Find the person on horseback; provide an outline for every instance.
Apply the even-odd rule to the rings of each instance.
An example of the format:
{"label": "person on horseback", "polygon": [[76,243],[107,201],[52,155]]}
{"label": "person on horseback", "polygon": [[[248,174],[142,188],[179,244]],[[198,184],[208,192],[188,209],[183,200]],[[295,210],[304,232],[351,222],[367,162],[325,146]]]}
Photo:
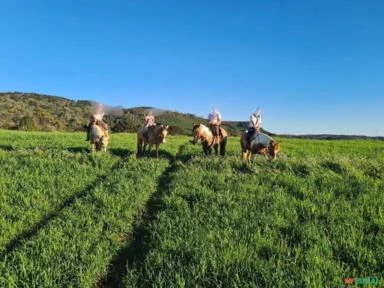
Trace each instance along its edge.
{"label": "person on horseback", "polygon": [[93,125],[95,124],[101,127],[104,131],[107,137],[108,133],[108,129],[107,125],[103,120],[104,115],[105,115],[104,111],[104,107],[103,104],[100,103],[96,106],[94,114],[91,116],[90,121],[87,127],[87,137],[86,141],[88,141],[90,140],[89,133],[92,126]]}
{"label": "person on horseback", "polygon": [[256,134],[260,133],[261,123],[261,109],[259,108],[257,108],[255,112],[250,116],[250,121],[246,136],[247,146],[249,146],[252,137],[256,132]]}
{"label": "person on horseback", "polygon": [[145,115],[145,120],[146,124],[145,129],[143,133],[144,136],[147,140],[148,142],[148,135],[151,128],[151,127],[156,126],[154,113],[151,111],[149,111],[148,114]]}
{"label": "person on horseback", "polygon": [[221,120],[222,118],[220,113],[218,109],[216,108],[214,108],[210,114],[208,116],[208,123],[210,130],[211,130],[214,137],[214,143],[219,144],[220,142],[220,130]]}

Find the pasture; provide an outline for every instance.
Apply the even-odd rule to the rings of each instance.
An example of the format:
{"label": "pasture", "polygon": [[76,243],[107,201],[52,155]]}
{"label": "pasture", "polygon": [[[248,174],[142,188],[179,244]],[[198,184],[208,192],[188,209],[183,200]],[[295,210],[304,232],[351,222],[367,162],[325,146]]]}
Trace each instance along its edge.
{"label": "pasture", "polygon": [[241,162],[239,138],[229,138],[226,158],[203,156],[201,146],[188,144],[189,137],[169,136],[166,143],[161,145],[159,159],[135,156],[136,138],[134,134],[112,134],[107,153],[90,154],[84,133],[55,133],[0,131],[0,287],[343,287],[345,277],[379,277],[379,287],[384,286],[384,227],[384,141],[357,140],[337,141],[282,139],[282,149],[275,162],[268,162],[260,155],[249,165]]}

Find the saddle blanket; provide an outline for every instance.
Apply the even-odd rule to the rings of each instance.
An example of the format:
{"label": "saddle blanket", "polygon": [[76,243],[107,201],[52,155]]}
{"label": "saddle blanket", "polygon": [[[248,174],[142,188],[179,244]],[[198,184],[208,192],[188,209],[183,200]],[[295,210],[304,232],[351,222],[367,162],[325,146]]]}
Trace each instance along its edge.
{"label": "saddle blanket", "polygon": [[270,143],[274,140],[269,136],[263,133],[257,133],[253,135],[251,139],[250,139],[252,144],[261,144],[267,147],[269,147]]}

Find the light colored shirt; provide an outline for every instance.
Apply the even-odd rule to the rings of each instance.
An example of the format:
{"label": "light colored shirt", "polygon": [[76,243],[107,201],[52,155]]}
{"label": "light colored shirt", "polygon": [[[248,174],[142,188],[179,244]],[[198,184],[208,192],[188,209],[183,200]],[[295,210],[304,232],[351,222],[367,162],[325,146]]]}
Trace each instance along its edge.
{"label": "light colored shirt", "polygon": [[261,117],[259,114],[257,118],[253,113],[250,117],[250,120],[249,127],[254,127],[256,129],[260,129],[262,121],[261,123]]}
{"label": "light colored shirt", "polygon": [[213,125],[217,125],[220,121],[221,123],[221,114],[218,112],[211,112],[208,116],[208,120],[209,124]]}
{"label": "light colored shirt", "polygon": [[154,116],[152,115],[147,115],[146,117],[145,115],[146,126],[153,126],[155,121]]}
{"label": "light colored shirt", "polygon": [[104,114],[102,111],[101,113],[97,113],[93,114],[93,118],[96,120],[101,121],[103,120]]}

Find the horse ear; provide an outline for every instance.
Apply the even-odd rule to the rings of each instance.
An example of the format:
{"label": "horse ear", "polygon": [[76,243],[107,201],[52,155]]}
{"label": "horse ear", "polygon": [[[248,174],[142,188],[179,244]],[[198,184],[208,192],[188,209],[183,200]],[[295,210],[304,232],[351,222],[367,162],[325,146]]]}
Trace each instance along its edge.
{"label": "horse ear", "polygon": [[165,128],[167,131],[169,127],[169,125],[166,125]]}

